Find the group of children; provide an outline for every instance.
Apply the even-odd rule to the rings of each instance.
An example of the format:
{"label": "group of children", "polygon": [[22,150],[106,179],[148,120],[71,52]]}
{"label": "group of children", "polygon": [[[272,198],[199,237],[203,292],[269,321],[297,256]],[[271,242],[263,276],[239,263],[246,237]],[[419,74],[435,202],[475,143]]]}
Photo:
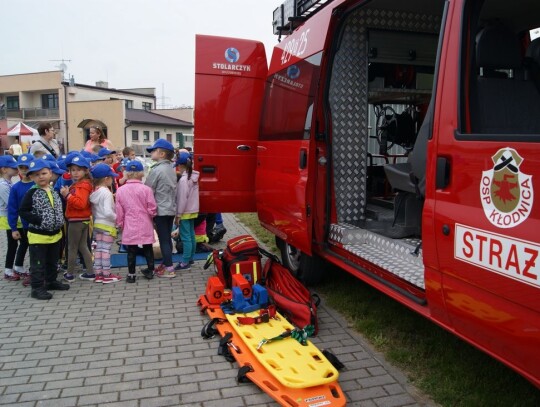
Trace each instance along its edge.
{"label": "group of children", "polygon": [[[68,290],[71,286],[58,281],[59,259],[67,259],[63,279],[70,283],[75,280],[75,269],[79,255],[84,267],[79,279],[107,284],[121,281],[121,276],[111,273],[111,250],[119,229],[122,235],[121,242],[127,248],[128,268],[127,283],[136,282],[136,255],[142,250],[147,262],[147,268],[140,271],[146,279],[157,277],[174,278],[177,270],[188,271],[192,263],[196,249],[194,223],[199,211],[198,172],[193,170],[190,152],[180,150],[173,164],[175,154],[173,145],[164,139],[158,139],[148,150],[154,163],[143,185],[144,165],[134,157],[133,150],[126,148],[123,152],[125,158],[114,171],[113,151],[103,148],[96,155],[73,151],[57,160],[50,154],[37,158],[29,154],[23,154],[16,160],[10,156],[0,156],[0,229],[5,229],[8,243],[5,266],[4,279],[14,281],[24,278],[23,284],[32,286],[31,297],[38,299],[52,299],[51,290]],[[172,248],[171,231],[177,224],[183,245],[182,261],[175,267],[172,261]],[[154,228],[158,237],[163,263],[155,267],[153,250]],[[30,256],[30,273],[25,270],[23,264],[28,247]],[[18,173],[20,181],[12,185],[10,180]],[[95,156],[103,158],[96,161]]]}

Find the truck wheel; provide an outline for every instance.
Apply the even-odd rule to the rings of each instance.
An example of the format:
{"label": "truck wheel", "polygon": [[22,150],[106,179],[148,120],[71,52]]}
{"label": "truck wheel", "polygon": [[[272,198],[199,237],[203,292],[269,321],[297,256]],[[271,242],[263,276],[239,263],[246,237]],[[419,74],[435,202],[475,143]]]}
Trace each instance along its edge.
{"label": "truck wheel", "polygon": [[289,269],[293,274],[297,278],[307,285],[311,285],[319,283],[322,279],[325,261],[316,256],[308,256],[293,246],[288,244],[281,239],[276,237],[276,246],[280,249],[283,265]]}
{"label": "truck wheel", "polygon": [[293,246],[288,244],[280,238],[276,237],[276,244],[281,253],[282,264],[287,268],[297,277],[299,273],[300,267],[300,259],[302,253]]}
{"label": "truck wheel", "polygon": [[300,272],[298,277],[305,285],[309,286],[317,284],[322,280],[323,276],[324,268],[328,266],[326,262],[321,258],[315,255],[311,256],[302,253],[300,260]]}

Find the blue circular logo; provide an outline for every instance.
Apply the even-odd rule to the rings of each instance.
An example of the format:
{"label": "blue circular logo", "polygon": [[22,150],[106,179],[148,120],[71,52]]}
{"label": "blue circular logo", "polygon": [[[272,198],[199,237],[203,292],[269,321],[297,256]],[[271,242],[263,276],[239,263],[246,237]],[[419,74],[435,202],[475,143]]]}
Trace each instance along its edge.
{"label": "blue circular logo", "polygon": [[291,79],[297,79],[300,75],[300,70],[296,65],[292,65],[288,67],[287,72],[287,76]]}
{"label": "blue circular logo", "polygon": [[236,63],[239,59],[240,58],[240,54],[238,50],[235,48],[231,47],[231,48],[226,49],[225,54],[225,58],[228,62],[232,63]]}

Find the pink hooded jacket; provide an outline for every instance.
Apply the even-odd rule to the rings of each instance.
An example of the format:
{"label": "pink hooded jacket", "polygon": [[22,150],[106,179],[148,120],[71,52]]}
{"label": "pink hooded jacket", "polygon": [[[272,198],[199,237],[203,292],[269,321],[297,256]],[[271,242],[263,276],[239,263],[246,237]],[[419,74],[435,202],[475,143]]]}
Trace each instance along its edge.
{"label": "pink hooded jacket", "polygon": [[193,171],[189,180],[187,176],[187,171],[183,172],[177,186],[177,215],[180,216],[184,214],[197,214],[199,211],[199,186],[198,182],[199,178],[199,172]]}
{"label": "pink hooded jacket", "polygon": [[117,225],[122,228],[122,243],[126,245],[154,244],[154,235],[153,218],[157,213],[157,205],[151,188],[144,185],[140,180],[128,180],[122,187],[117,190],[116,197],[116,203]]}

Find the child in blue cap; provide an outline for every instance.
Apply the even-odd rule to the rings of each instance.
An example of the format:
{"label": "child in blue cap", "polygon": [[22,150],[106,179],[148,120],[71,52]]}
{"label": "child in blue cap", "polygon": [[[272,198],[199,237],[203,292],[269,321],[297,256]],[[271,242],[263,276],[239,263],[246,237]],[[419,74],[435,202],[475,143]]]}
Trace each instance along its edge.
{"label": "child in blue cap", "polygon": [[110,188],[117,175],[106,163],[101,163],[92,168],[91,173],[93,179],[94,189],[90,196],[94,225],[93,232],[96,245],[94,252],[94,264],[95,282],[106,284],[120,281],[121,277],[111,273],[110,254],[112,245],[117,235],[116,224],[116,215],[114,198]]}
{"label": "child in blue cap", "polygon": [[28,172],[36,185],[25,194],[19,210],[20,216],[28,222],[28,236],[30,256],[31,285],[32,289],[31,294],[32,298],[43,300],[52,299],[52,294],[47,290],[68,290],[70,286],[57,281],[57,265],[60,249],[61,229],[64,223],[62,203],[60,197],[56,191],[50,187],[52,172],[47,161],[42,159],[36,159],[30,163]]}
{"label": "child in blue cap", "polygon": [[151,157],[156,163],[152,168],[144,184],[152,188],[157,205],[157,215],[154,219],[154,222],[164,262],[155,269],[155,275],[159,277],[171,278],[176,277],[172,260],[172,243],[171,234],[176,214],[176,191],[177,177],[171,161],[174,156],[174,148],[172,144],[166,140],[162,139],[158,139],[147,151],[151,153]]}
{"label": "child in blue cap", "polygon": [[23,285],[26,286],[30,285],[30,274],[23,266],[25,257],[28,249],[28,240],[27,236],[28,224],[24,219],[20,219],[19,214],[19,207],[25,195],[35,184],[28,175],[29,165],[34,160],[34,156],[30,154],[21,154],[17,160],[17,164],[20,180],[13,185],[9,198],[8,205],[8,220],[12,233],[12,237],[19,242],[14,265],[13,271],[23,278]]}
{"label": "child in blue cap", "polygon": [[21,278],[13,271],[13,264],[15,259],[17,248],[17,240],[14,239],[12,235],[12,230],[8,223],[8,203],[12,187],[11,179],[17,174],[17,162],[11,155],[0,156],[0,229],[5,230],[8,244],[5,261],[4,279],[11,281],[16,281]]}
{"label": "child in blue cap", "polygon": [[193,170],[191,155],[187,152],[181,152],[178,157],[176,164],[180,168],[181,177],[178,182],[177,191],[177,216],[176,221],[179,225],[181,239],[183,244],[183,249],[182,260],[175,268],[175,270],[184,271],[190,270],[190,264],[193,263],[196,250],[196,240],[194,226],[195,219],[198,217],[199,207],[199,172]]}

